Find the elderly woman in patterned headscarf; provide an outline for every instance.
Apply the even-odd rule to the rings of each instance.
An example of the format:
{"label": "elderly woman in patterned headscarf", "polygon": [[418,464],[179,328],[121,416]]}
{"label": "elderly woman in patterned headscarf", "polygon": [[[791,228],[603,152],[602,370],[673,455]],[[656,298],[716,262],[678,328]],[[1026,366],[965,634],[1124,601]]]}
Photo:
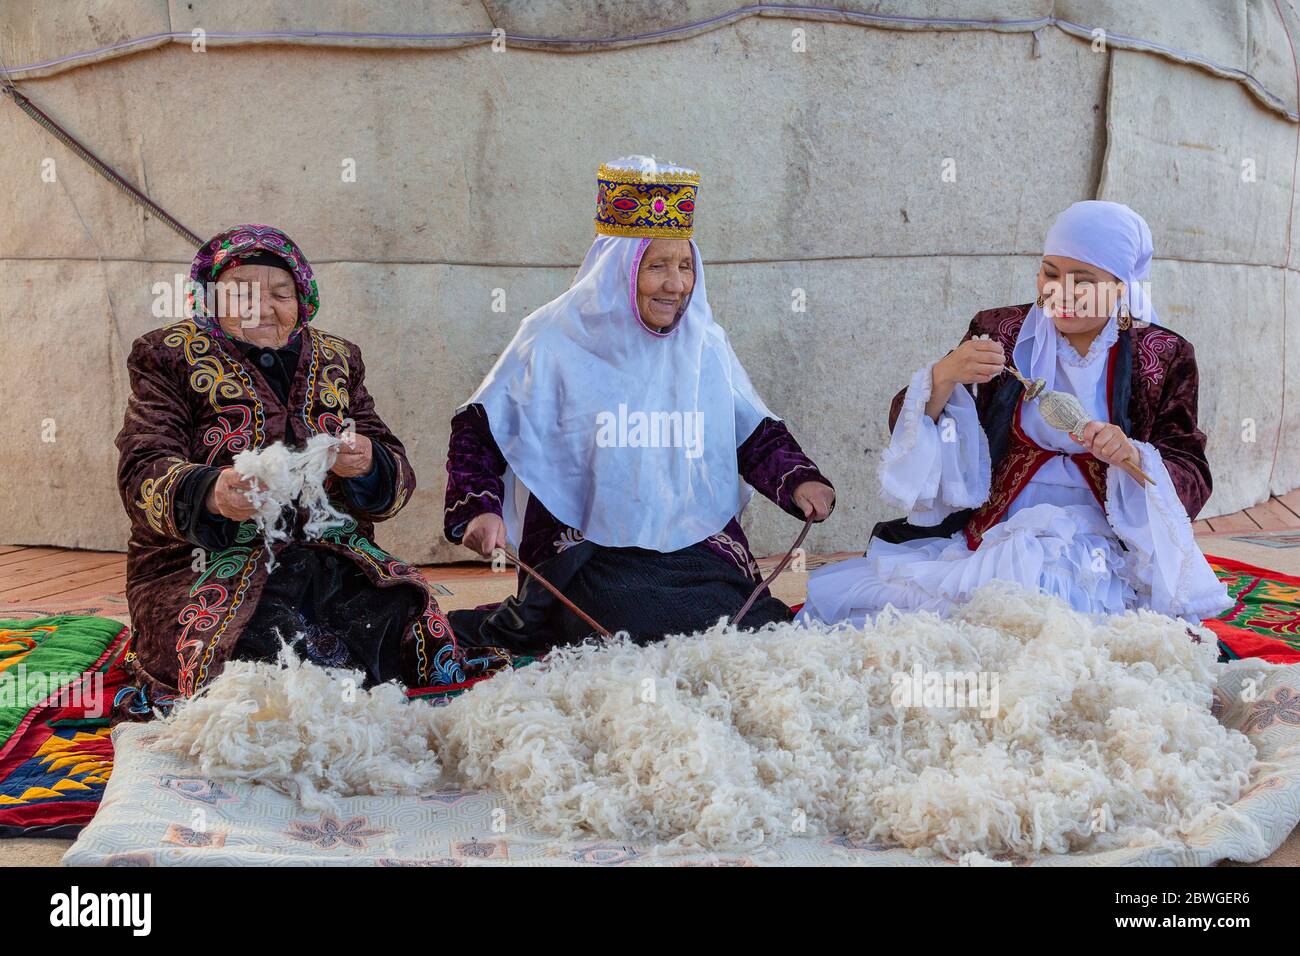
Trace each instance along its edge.
{"label": "elderly woman in patterned headscarf", "polygon": [[[508,656],[480,647],[472,660],[462,660],[432,591],[417,573],[373,544],[373,523],[393,516],[408,502],[416,480],[402,444],[378,415],[366,384],[360,348],[311,324],[319,308],[317,285],[303,253],[284,233],[264,225],[243,225],[223,232],[202,247],[192,266],[189,318],[139,337],[128,359],[131,393],[118,443],[120,491],[131,522],[127,590],[135,638],[128,664],[134,683],[114,702],[117,718],[141,716],[201,689],[231,658],[266,659],[277,652],[281,636],[317,663],[360,669],[370,683],[398,679],[412,687],[461,682],[507,665]],[[296,515],[290,540],[265,545],[254,524],[248,484],[231,465],[235,454],[281,441],[293,449],[322,431],[344,437],[325,484],[332,505],[349,519],[317,540],[304,541]]]}

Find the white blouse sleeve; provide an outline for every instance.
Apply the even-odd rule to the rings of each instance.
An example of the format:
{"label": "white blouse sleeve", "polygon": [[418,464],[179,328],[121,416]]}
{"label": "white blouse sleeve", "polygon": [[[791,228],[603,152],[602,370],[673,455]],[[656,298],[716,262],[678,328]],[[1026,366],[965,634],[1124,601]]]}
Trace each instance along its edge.
{"label": "white blouse sleeve", "polygon": [[983,504],[989,495],[991,466],[987,437],[981,427],[973,397],[963,385],[955,386],[937,423],[924,412],[931,395],[933,363],[917,371],[911,379],[888,446],[884,451],[878,472],[883,500],[908,512],[907,521],[915,526],[936,526],[954,512]]}
{"label": "white blouse sleeve", "polygon": [[1107,468],[1106,512],[1109,523],[1127,547],[1125,572],[1139,593],[1149,593],[1151,610],[1170,616],[1198,620],[1216,616],[1233,604],[1224,585],[1219,581],[1194,539],[1191,523],[1158,451],[1147,442],[1133,441],[1141,455],[1141,469],[1156,482],[1146,487],[1120,467]]}

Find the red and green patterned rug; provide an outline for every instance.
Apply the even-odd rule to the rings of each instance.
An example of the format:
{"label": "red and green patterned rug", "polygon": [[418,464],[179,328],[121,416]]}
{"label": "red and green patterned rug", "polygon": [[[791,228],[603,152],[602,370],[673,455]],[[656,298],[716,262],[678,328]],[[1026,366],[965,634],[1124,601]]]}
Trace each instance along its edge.
{"label": "red and green patterned rug", "polygon": [[[119,621],[103,617],[63,615],[20,620],[0,620],[0,837],[29,836],[72,837],[90,821],[97,809],[113,767],[109,722],[114,699],[126,684],[121,664],[126,654],[129,628]],[[456,685],[419,688],[407,692],[409,697],[436,702],[455,697],[477,681]],[[530,662],[531,658],[518,660],[517,667]]]}
{"label": "red and green patterned rug", "polygon": [[117,620],[80,616],[57,616],[23,620],[0,620],[0,836],[71,836],[87,823],[97,809],[112,766],[112,749],[108,734],[112,700],[124,676],[120,666],[130,629]]}
{"label": "red and green patterned rug", "polygon": [[1217,618],[1202,622],[1218,634],[1220,647],[1231,658],[1258,657],[1271,662],[1287,664],[1300,662],[1300,578],[1229,559],[1206,555],[1208,561],[1235,601],[1235,605]]}

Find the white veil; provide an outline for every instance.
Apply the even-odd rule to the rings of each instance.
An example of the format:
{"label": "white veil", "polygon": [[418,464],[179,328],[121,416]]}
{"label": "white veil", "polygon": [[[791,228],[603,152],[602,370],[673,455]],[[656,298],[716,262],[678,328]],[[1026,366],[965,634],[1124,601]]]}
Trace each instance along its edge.
{"label": "white veil", "polygon": [[599,545],[667,551],[682,549],[722,530],[746,505],[753,491],[738,477],[736,449],[771,412],[758,396],[708,305],[702,261],[694,241],[695,283],[686,310],[667,332],[655,332],[640,321],[635,302],[637,268],[651,239],[598,234],[569,290],[525,318],[511,343],[467,402],[484,406],[491,431],[508,465],[504,514],[508,537],[518,545],[527,495],[531,492],[556,518]]}

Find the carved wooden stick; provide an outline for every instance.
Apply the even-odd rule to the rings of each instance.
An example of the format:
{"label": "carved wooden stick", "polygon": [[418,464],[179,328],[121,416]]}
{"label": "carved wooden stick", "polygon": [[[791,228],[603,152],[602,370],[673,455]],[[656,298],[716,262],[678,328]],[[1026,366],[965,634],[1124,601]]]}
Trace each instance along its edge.
{"label": "carved wooden stick", "polygon": [[781,561],[773,571],[753,592],[732,621],[733,626],[738,627],[742,619],[752,607],[759,595],[785,568],[791,559],[795,551],[800,547],[814,522],[813,516],[809,516],[794,543]]}

